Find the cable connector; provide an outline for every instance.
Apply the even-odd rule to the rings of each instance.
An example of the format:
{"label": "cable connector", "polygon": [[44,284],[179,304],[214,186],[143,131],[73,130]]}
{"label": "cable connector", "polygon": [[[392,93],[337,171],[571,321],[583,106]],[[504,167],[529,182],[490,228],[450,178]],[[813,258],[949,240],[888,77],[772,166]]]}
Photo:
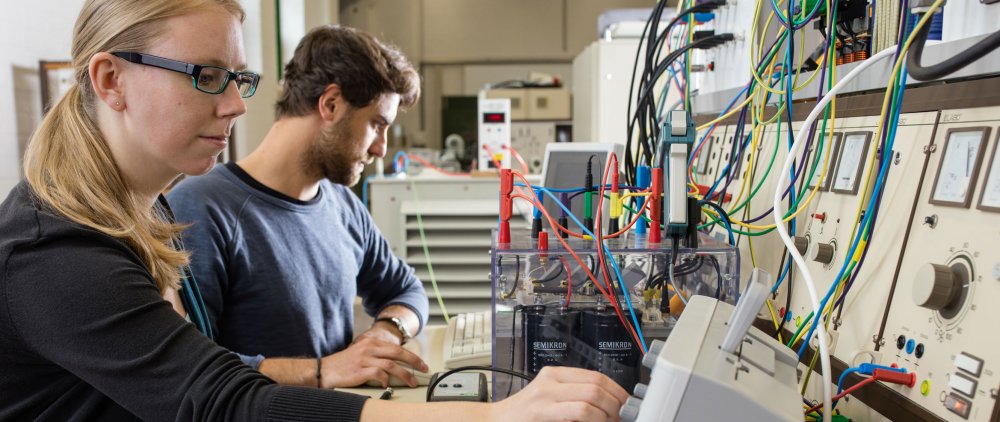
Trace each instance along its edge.
{"label": "cable connector", "polygon": [[914,373],[899,372],[895,370],[880,369],[874,369],[872,376],[875,380],[902,385],[912,388],[915,384],[916,374]]}
{"label": "cable connector", "polygon": [[698,30],[693,33],[693,36],[692,41],[698,41],[705,38],[711,37],[715,35],[715,30]]}
{"label": "cable connector", "polygon": [[[699,44],[694,48],[701,50],[707,50],[735,40],[736,36],[732,33],[714,34],[714,31],[697,31],[692,45],[696,42]],[[707,33],[713,33],[710,35],[704,35],[699,39],[697,35],[698,32]]]}
{"label": "cable connector", "polygon": [[714,10],[727,5],[727,0],[704,0],[693,6],[691,8],[694,13],[699,13],[710,12]]}
{"label": "cable connector", "polygon": [[868,363],[862,363],[858,368],[858,373],[865,375],[873,375],[875,370],[895,371],[896,372],[907,373],[907,370],[904,368],[895,367],[880,365]]}

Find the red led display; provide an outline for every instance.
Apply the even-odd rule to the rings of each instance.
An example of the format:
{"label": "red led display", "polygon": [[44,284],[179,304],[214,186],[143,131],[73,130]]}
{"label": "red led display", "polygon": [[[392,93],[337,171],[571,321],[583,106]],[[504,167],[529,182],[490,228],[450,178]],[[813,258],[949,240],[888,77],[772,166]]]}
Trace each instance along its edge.
{"label": "red led display", "polygon": [[505,113],[497,113],[483,113],[483,123],[505,123]]}

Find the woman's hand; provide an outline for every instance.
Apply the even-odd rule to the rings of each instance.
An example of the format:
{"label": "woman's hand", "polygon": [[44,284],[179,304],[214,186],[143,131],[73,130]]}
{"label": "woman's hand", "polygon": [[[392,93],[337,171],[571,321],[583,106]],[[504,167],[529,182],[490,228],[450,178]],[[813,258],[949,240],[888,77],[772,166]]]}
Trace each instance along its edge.
{"label": "woman's hand", "polygon": [[493,411],[495,421],[585,421],[604,422],[610,420],[619,421],[619,411],[629,396],[625,390],[609,378],[597,372],[572,367],[546,367],[541,370],[536,378],[518,393],[500,402],[494,404]]}

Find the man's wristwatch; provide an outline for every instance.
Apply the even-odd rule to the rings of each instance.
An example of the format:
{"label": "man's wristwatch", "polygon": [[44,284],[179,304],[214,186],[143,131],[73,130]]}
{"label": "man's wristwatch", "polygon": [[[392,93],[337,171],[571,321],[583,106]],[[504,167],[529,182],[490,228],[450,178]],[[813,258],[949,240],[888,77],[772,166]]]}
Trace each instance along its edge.
{"label": "man's wristwatch", "polygon": [[402,319],[398,317],[383,317],[375,320],[376,323],[382,321],[388,322],[394,324],[402,336],[401,340],[401,344],[404,344],[413,337],[408,330]]}

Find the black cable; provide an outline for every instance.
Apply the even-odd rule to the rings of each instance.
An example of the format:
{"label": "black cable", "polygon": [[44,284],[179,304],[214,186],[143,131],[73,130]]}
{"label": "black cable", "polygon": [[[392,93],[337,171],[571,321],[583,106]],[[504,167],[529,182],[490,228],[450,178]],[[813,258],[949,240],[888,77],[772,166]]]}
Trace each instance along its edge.
{"label": "black cable", "polygon": [[546,283],[554,280],[564,273],[563,266],[560,261],[554,261],[558,271],[554,274],[545,279],[541,279],[535,280],[539,283]]}
{"label": "black cable", "polygon": [[[510,365],[512,369],[514,367],[515,355],[515,345],[516,337],[513,333],[517,325],[516,322],[516,316],[518,311],[522,309],[522,305],[518,305],[520,304],[514,306],[512,314],[512,319],[511,332],[512,332],[509,350],[510,360]],[[513,383],[513,379],[511,379],[508,385],[507,397],[511,396],[512,387]]]}
{"label": "black cable", "polygon": [[446,371],[436,378],[433,382],[428,385],[426,395],[426,401],[430,402],[433,392],[436,387],[442,380],[451,375],[460,372],[477,370],[478,371],[486,371],[497,372],[517,377],[526,380],[530,383],[534,377],[530,375],[510,370],[488,366],[464,366]]}
{"label": "black cable", "polygon": [[[907,71],[910,77],[916,80],[923,81],[938,79],[958,71],[1000,47],[1000,31],[995,32],[965,50],[942,62],[926,67],[921,64],[922,53],[928,36],[931,25],[927,24],[921,28],[914,41],[907,58]],[[921,18],[924,14],[917,14],[917,19]]]}
{"label": "black cable", "polygon": [[[519,255],[515,255],[516,264],[516,268],[515,279],[512,287],[510,292],[502,294],[503,298],[509,298],[515,293],[518,288],[520,284],[520,262]],[[498,267],[502,268],[502,257],[498,257]]]}
{"label": "black cable", "polygon": [[[667,296],[668,289],[665,284],[661,292],[661,298],[660,309],[661,313],[670,313],[669,304],[669,299]],[[672,267],[676,267],[678,252],[679,254],[679,244],[678,239],[676,237],[672,238],[671,253],[671,262],[668,264]],[[675,290],[674,294],[678,295],[682,293]],[[669,280],[673,283],[676,283],[676,280]],[[669,272],[668,274],[668,280],[669,278]]]}
{"label": "black cable", "polygon": [[[726,0],[709,0],[693,6],[678,13],[667,25],[663,31],[659,31],[659,24],[666,1],[658,2],[644,28],[642,36],[645,40],[645,59],[644,68],[639,80],[639,89],[643,91],[651,91],[656,84],[662,71],[652,74],[654,63],[658,61],[661,50],[660,46],[665,43],[675,25],[686,16],[694,13],[711,11],[726,4]],[[652,122],[648,126],[644,124],[638,125],[639,136],[638,141],[642,149],[642,160],[648,163],[655,151],[655,145],[650,146],[649,139],[657,140],[659,136],[655,106],[649,99],[636,102],[637,108],[634,114],[632,111],[633,95],[636,79],[636,69],[641,48],[639,48],[634,61],[627,107],[627,134],[625,150],[631,152],[632,148],[632,139],[635,132],[637,122]],[[635,170],[636,164],[629,152],[625,158],[626,180],[631,184],[635,184]],[[652,136],[647,136],[647,127]]]}
{"label": "black cable", "polygon": [[[637,48],[630,80],[629,89],[629,98],[627,103],[626,120],[627,134],[625,148],[625,156],[626,180],[628,184],[635,184],[635,164],[630,153],[632,140],[633,128],[631,120],[633,114],[631,109],[633,101],[633,91],[635,86],[636,76],[640,54],[643,48]],[[654,20],[658,22],[662,15],[663,8],[666,4],[666,0],[661,0],[657,4],[646,23],[641,38],[646,38],[650,28],[653,24]],[[643,74],[645,74],[647,66],[644,65]],[[649,52],[647,47],[647,62]]]}

